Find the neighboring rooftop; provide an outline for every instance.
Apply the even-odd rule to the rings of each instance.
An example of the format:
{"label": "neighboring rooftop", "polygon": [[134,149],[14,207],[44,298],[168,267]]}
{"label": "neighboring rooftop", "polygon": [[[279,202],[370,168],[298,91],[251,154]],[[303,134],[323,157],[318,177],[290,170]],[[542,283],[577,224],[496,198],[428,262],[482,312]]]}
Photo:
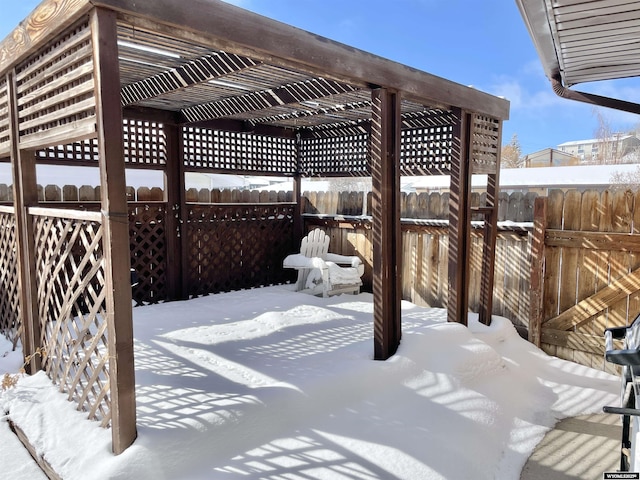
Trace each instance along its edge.
{"label": "neighboring rooftop", "polygon": [[618,141],[622,141],[627,139],[636,137],[635,135],[629,134],[622,134],[618,135],[608,138],[598,138],[582,140],[577,140],[564,142],[558,145],[558,147],[569,146],[574,146],[588,144],[592,144],[602,142],[611,141],[609,142]]}
{"label": "neighboring rooftop", "polygon": [[[500,173],[500,187],[501,191],[539,188],[552,189],[563,189],[567,188],[582,189],[592,188],[597,189],[606,189],[615,184],[612,178],[616,173],[625,176],[632,176],[640,171],[640,164],[622,164],[620,165],[590,165],[525,168],[502,169]],[[413,190],[444,190],[448,188],[447,177],[433,177],[417,177],[405,178],[403,184],[405,190],[409,188]],[[472,188],[479,189],[486,184],[486,180],[480,176],[474,176],[472,180]],[[637,178],[640,182],[640,173]]]}

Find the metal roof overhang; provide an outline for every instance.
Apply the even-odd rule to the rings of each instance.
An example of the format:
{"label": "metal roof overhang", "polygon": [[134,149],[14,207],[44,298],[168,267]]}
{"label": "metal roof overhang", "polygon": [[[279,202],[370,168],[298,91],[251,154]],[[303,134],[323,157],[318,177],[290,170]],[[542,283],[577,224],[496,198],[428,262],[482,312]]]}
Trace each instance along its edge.
{"label": "metal roof overhang", "polygon": [[542,63],[545,73],[552,83],[553,90],[562,97],[597,105],[640,114],[640,104],[633,102],[576,91],[569,88],[575,84],[640,76],[640,3],[634,0],[600,0],[590,1],[568,0],[516,0]]}

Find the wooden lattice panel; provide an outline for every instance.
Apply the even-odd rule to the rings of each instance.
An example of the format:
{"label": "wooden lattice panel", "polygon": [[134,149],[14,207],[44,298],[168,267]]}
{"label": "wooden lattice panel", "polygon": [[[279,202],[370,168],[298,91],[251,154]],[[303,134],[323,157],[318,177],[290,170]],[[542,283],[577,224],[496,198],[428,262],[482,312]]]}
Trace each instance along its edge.
{"label": "wooden lattice panel", "polygon": [[96,128],[94,68],[90,26],[87,21],[68,31],[47,47],[39,51],[16,68],[16,79],[18,98],[21,148],[32,148],[53,145],[63,139],[78,139],[95,136]]}
{"label": "wooden lattice panel", "polygon": [[[167,144],[163,124],[155,122],[124,119],[123,124],[124,152],[126,164],[163,168],[166,163]],[[89,139],[64,145],[57,145],[38,150],[36,154],[39,161],[47,163],[56,163],[78,165],[94,165],[98,163],[99,156],[98,144],[96,139]]]}
{"label": "wooden lattice panel", "polygon": [[472,140],[471,151],[472,173],[496,173],[499,167],[500,135],[500,124],[499,120],[489,117],[476,114],[472,116]]}
{"label": "wooden lattice panel", "polygon": [[45,351],[43,367],[54,383],[78,405],[78,409],[88,412],[88,417],[100,421],[103,426],[110,425],[110,412],[107,322],[105,307],[105,261],[103,253],[103,231],[99,213],[85,212],[65,212],[65,216],[43,215],[34,216],[38,303],[41,334],[40,345]]}
{"label": "wooden lattice panel", "polygon": [[184,163],[187,170],[210,170],[248,173],[257,172],[270,174],[291,175],[296,172],[296,151],[295,140],[242,133],[212,130],[190,127],[183,129],[184,157]]}
{"label": "wooden lattice panel", "polygon": [[167,265],[166,208],[165,204],[157,205],[135,205],[129,204],[129,220],[131,259],[131,266],[137,272],[138,283],[132,291],[134,301],[139,305],[157,303],[166,299],[167,295],[166,284]]}
{"label": "wooden lattice panel", "polygon": [[18,273],[17,269],[18,263],[17,252],[15,216],[11,211],[11,207],[0,207],[0,332],[16,346],[22,332],[22,325],[20,319],[20,311]]}
{"label": "wooden lattice panel", "polygon": [[98,161],[99,155],[97,139],[90,139],[69,144],[52,146],[45,149],[39,150],[36,153],[37,159],[49,163],[74,164],[82,164],[95,166]]}
{"label": "wooden lattice panel", "polygon": [[293,240],[293,205],[261,204],[259,205],[189,205],[188,220],[186,231],[188,246],[188,294],[192,296],[263,286],[290,280],[290,272],[286,272],[282,267],[283,258],[294,251]]}
{"label": "wooden lattice panel", "polygon": [[8,154],[10,150],[10,120],[8,88],[7,87],[6,77],[1,77],[0,80],[0,156]]}
{"label": "wooden lattice panel", "polygon": [[129,164],[153,166],[162,166],[166,164],[167,151],[166,136],[162,124],[154,122],[124,119],[124,149],[125,163]]}
{"label": "wooden lattice panel", "polygon": [[401,131],[401,139],[400,166],[403,174],[423,175],[436,173],[449,174],[451,165],[453,130],[451,125],[418,128]]}
{"label": "wooden lattice panel", "polygon": [[369,151],[369,134],[360,134],[347,137],[331,137],[306,139],[302,141],[301,150],[301,169],[307,177],[327,174],[349,176],[370,176],[370,167],[368,163]]}

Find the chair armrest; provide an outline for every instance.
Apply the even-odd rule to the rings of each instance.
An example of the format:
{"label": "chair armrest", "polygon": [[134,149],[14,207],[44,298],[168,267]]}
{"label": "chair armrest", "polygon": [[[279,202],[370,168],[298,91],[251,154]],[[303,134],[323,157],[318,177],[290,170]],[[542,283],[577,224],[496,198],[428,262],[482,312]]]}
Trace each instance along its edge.
{"label": "chair armrest", "polygon": [[340,265],[348,265],[352,267],[356,267],[361,264],[360,258],[356,256],[347,256],[336,254],[331,253],[327,253],[326,260]]}
{"label": "chair armrest", "polygon": [[620,365],[633,366],[640,366],[640,349],[623,349],[621,350],[607,350],[605,353],[605,358],[608,362]]}
{"label": "chair armrest", "polygon": [[283,262],[283,268],[305,269],[322,268],[326,268],[326,262],[322,258],[318,257],[308,257],[302,254],[294,254],[286,256]]}

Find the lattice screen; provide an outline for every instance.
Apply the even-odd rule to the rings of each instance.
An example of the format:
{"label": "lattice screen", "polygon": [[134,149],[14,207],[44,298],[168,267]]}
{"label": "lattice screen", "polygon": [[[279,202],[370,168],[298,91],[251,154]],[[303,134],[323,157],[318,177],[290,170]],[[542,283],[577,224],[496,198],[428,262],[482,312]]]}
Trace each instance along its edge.
{"label": "lattice screen", "polygon": [[138,285],[133,288],[132,293],[136,305],[155,303],[166,300],[167,294],[167,256],[166,205],[129,204],[129,222],[131,257],[131,267],[136,271],[138,278]]}
{"label": "lattice screen", "polygon": [[167,149],[166,136],[162,124],[154,122],[124,119],[124,149],[125,163],[135,165],[158,166],[158,167],[166,165],[167,155]]}
{"label": "lattice screen", "polygon": [[412,174],[416,175],[438,173],[449,174],[451,165],[453,130],[452,126],[435,126],[427,128],[419,128],[401,131],[401,155],[400,166],[402,174]]}
{"label": "lattice screen", "polygon": [[490,117],[478,115],[473,115],[471,155],[473,173],[496,173],[499,167],[498,157],[500,149],[500,121]]}
{"label": "lattice screen", "polygon": [[[162,123],[147,121],[123,119],[124,153],[126,165],[133,165],[163,168],[167,159],[167,149],[166,136]],[[48,163],[82,164],[95,166],[98,162],[99,158],[97,139],[91,139],[70,144],[53,146],[37,151],[37,158]]]}
{"label": "lattice screen", "polygon": [[296,148],[294,139],[270,137],[245,133],[231,132],[188,127],[183,129],[184,151],[184,163],[187,170],[213,170],[234,172],[259,172],[267,174],[292,175],[296,172]]}
{"label": "lattice screen", "polygon": [[18,262],[16,249],[17,245],[15,215],[9,211],[10,207],[0,207],[0,332],[15,346],[19,340],[22,332],[22,325],[20,319],[20,308],[18,284]]}
{"label": "lattice screen", "polygon": [[8,154],[10,151],[10,117],[8,97],[8,91],[6,77],[0,77],[0,156]]}
{"label": "lattice screen", "polygon": [[370,176],[370,168],[368,163],[369,151],[369,134],[361,134],[352,136],[303,139],[301,147],[301,171],[307,176],[313,176],[330,174],[341,176]]}
{"label": "lattice screen", "polygon": [[291,279],[290,272],[286,272],[282,267],[283,258],[294,251],[293,240],[293,205],[240,205],[236,206],[190,205],[186,231],[188,246],[188,294],[192,296],[229,291],[281,283]]}
{"label": "lattice screen", "polygon": [[88,412],[88,418],[99,420],[104,427],[110,425],[110,411],[107,326],[105,306],[105,280],[103,248],[103,231],[99,213],[79,212],[67,212],[64,218],[52,216],[35,216],[34,221],[39,313],[41,333],[40,342],[46,353],[42,366],[52,380],[70,399],[78,404],[78,409]]}
{"label": "lattice screen", "polygon": [[94,135],[96,130],[93,53],[90,25],[86,22],[69,31],[47,47],[28,59],[16,68],[16,78],[20,127],[20,142],[22,148],[35,148],[54,144],[59,138],[78,139]]}
{"label": "lattice screen", "polygon": [[45,160],[54,163],[61,162],[59,163],[86,164],[96,166],[98,161],[99,156],[97,140],[92,139],[65,145],[59,145],[36,151],[36,156],[38,160]]}

